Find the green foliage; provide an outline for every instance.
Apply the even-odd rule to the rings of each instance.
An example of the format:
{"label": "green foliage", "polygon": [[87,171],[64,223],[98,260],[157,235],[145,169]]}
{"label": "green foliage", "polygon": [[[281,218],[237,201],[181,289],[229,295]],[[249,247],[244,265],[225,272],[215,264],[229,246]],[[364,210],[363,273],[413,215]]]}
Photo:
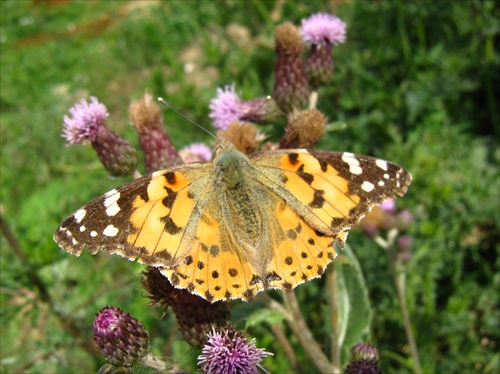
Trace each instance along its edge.
{"label": "green foliage", "polygon": [[[15,237],[14,244],[4,229],[1,237],[1,324],[2,345],[0,371],[51,372],[95,371],[105,362],[89,349],[93,314],[107,304],[119,306],[143,322],[153,337],[153,352],[189,372],[196,370],[197,352],[180,339],[171,313],[158,322],[161,311],[149,310],[139,282],[141,267],[114,256],[82,254],[80,259],[61,252],[51,238],[61,219],[94,197],[126,181],[108,178],[91,147],[65,147],[61,134],[62,118],[79,98],[95,95],[110,109],[107,124],[137,146],[136,135],[129,124],[127,105],[146,90],[164,97],[183,114],[203,125],[208,125],[208,104],[217,87],[234,82],[245,99],[272,93],[274,62],[273,32],[277,24],[288,21],[299,24],[300,19],[318,11],[332,11],[348,23],[347,43],[333,49],[336,72],[331,86],[320,89],[318,106],[334,123],[319,148],[351,151],[387,158],[405,166],[415,177],[409,192],[397,205],[413,212],[414,220],[409,232],[413,240],[412,257],[405,269],[407,301],[424,372],[498,372],[500,260],[499,174],[500,96],[500,57],[496,43],[500,35],[499,8],[494,1],[442,2],[332,2],[334,9],[321,2],[76,2],[64,3],[1,1],[1,166],[0,213]],[[359,262],[345,249],[352,265],[338,266],[339,286],[351,308],[341,320],[345,333],[344,355],[351,345],[365,338],[372,313],[370,342],[379,349],[384,372],[408,371],[412,368],[399,305],[389,269],[388,255],[371,240],[354,231],[348,241]],[[283,316],[260,305],[234,302],[233,321],[257,338],[257,344],[276,354],[263,362],[269,372],[290,372],[291,366],[269,327],[282,326],[304,371],[312,372],[316,368],[283,321]],[[322,348],[331,345],[327,283],[323,277],[298,287],[297,295],[304,318]],[[167,110],[164,123],[176,146],[207,139],[204,133]],[[48,303],[33,274],[37,274],[53,303]],[[12,248],[17,243],[25,258]],[[263,128],[277,134],[283,129]]]}
{"label": "green foliage", "polygon": [[359,342],[364,341],[369,333],[372,315],[367,286],[359,263],[350,247],[345,245],[343,254],[348,257],[348,263],[335,267],[335,274],[338,286],[339,314],[339,339],[338,346],[342,348],[343,362],[348,362],[349,353],[352,346]]}

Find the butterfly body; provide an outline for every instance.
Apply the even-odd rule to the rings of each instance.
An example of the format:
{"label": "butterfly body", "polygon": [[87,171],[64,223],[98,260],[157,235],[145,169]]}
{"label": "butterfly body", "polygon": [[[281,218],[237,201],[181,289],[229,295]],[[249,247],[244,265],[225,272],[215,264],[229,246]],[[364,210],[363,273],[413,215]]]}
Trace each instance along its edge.
{"label": "butterfly body", "polygon": [[349,229],[354,225],[375,205],[405,193],[411,181],[411,175],[399,166],[379,159],[339,152],[297,150],[282,150],[258,153],[249,157],[227,144],[221,146],[213,162],[200,162],[187,164],[156,172],[113,190],[87,204],[65,220],[55,233],[54,240],[64,249],[78,256],[86,245],[93,254],[102,249],[157,268],[178,288],[184,288],[210,301],[235,299],[252,300],[259,291],[272,288],[288,291],[307,280],[320,276],[336,255],[334,243],[343,245]]}

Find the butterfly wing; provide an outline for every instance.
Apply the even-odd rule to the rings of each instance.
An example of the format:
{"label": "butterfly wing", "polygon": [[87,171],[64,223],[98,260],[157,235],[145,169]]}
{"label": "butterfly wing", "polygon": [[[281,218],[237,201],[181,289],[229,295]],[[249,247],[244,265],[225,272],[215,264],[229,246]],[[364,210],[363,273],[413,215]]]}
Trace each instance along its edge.
{"label": "butterfly wing", "polygon": [[379,159],[345,152],[309,151],[298,149],[285,152],[281,151],[268,152],[255,155],[252,160],[258,174],[256,178],[279,195],[302,217],[314,228],[327,235],[336,235],[353,227],[370,211],[372,207],[406,192],[411,182],[411,174],[396,164]]}
{"label": "butterfly wing", "polygon": [[152,266],[173,266],[182,260],[192,240],[205,203],[204,194],[210,194],[213,189],[213,182],[210,177],[212,163],[194,163],[166,170],[159,171],[112,190],[91,202],[68,217],[59,227],[54,235],[54,239],[59,246],[78,257],[86,245],[92,254],[101,250],[111,253],[115,253],[132,260]]}

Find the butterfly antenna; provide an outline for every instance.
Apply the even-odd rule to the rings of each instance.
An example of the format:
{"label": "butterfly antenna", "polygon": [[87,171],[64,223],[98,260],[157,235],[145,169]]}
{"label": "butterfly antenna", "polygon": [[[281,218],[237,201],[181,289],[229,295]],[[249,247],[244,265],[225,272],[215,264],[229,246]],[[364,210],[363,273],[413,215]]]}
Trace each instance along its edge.
{"label": "butterfly antenna", "polygon": [[218,138],[214,134],[207,129],[192,120],[177,110],[171,105],[166,102],[162,97],[158,97],[158,101],[162,104],[169,108],[181,117],[199,128],[204,131],[211,136],[215,138]]}
{"label": "butterfly antenna", "polygon": [[[271,96],[267,95],[257,109],[254,112],[250,113],[250,117],[257,113],[271,100]],[[238,129],[234,134],[231,140],[235,140],[234,139],[236,136],[245,125],[249,123],[249,120],[246,120]]]}

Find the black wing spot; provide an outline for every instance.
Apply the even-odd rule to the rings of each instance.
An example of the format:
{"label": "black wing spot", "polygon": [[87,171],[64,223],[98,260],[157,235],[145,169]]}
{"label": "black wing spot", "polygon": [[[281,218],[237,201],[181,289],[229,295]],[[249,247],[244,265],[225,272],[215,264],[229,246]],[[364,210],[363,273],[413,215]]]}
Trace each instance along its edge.
{"label": "black wing spot", "polygon": [[160,219],[165,225],[165,229],[169,234],[174,235],[178,233],[182,230],[182,227],[177,226],[170,217],[171,216],[167,216]]}
{"label": "black wing spot", "polygon": [[231,277],[234,277],[238,275],[238,271],[236,269],[232,268],[228,270],[228,272]]}
{"label": "black wing spot", "polygon": [[289,161],[291,165],[296,165],[298,163],[298,159],[299,155],[296,153],[290,153],[288,156]]}
{"label": "black wing spot", "polygon": [[177,183],[176,178],[175,172],[166,172],[164,175],[165,178],[170,185],[175,185]]}

